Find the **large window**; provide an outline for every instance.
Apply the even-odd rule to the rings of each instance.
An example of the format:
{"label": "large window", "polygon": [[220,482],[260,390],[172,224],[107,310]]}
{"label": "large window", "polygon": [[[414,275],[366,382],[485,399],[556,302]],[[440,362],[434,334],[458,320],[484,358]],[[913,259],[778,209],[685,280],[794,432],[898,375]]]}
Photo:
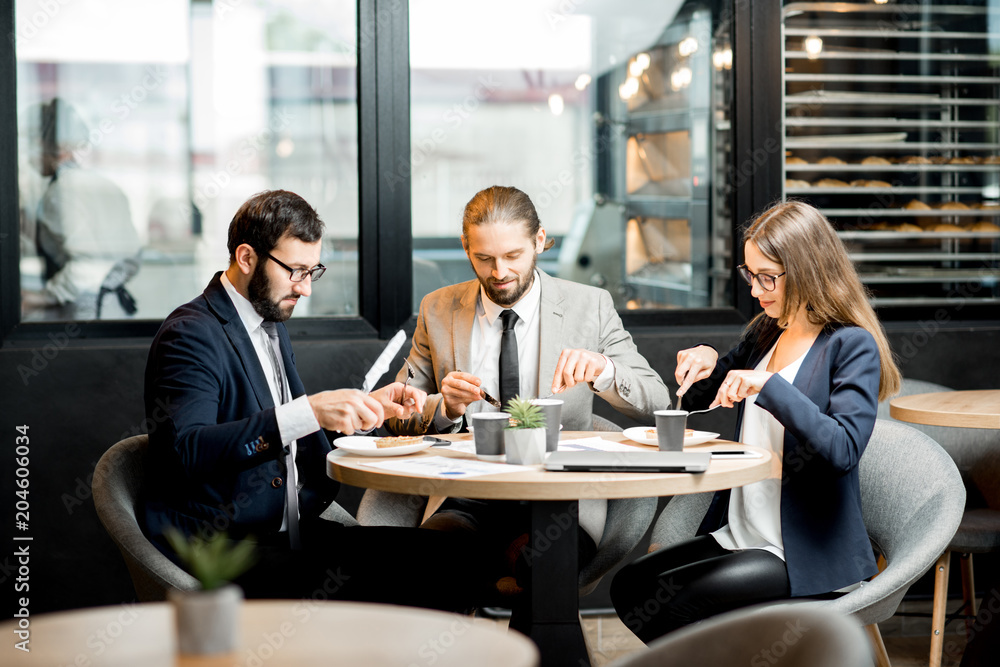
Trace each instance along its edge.
{"label": "large window", "polygon": [[200,292],[213,274],[227,265],[226,230],[235,210],[249,195],[268,188],[295,190],[315,206],[327,225],[322,260],[331,270],[312,296],[296,309],[295,316],[357,314],[358,158],[356,85],[357,17],[355,1],[247,0],[240,2],[85,0],[63,3],[17,0],[15,25],[17,68],[19,201],[21,249],[22,321],[160,318]]}
{"label": "large window", "polygon": [[464,204],[478,191],[495,184],[516,186],[531,196],[548,235],[558,243],[539,257],[539,266],[553,275],[607,288],[621,309],[731,307],[732,225],[727,196],[712,190],[724,187],[729,160],[729,88],[732,54],[729,40],[727,2],[575,2],[520,0],[499,4],[454,0],[413,0],[410,4],[411,105],[412,183],[415,301],[437,287],[474,277],[458,241]]}

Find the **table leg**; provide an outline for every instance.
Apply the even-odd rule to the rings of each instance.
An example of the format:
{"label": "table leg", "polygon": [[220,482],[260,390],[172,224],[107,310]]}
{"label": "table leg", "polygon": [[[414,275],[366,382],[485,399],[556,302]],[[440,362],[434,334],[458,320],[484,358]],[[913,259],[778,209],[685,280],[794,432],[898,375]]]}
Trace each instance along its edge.
{"label": "table leg", "polygon": [[578,501],[531,501],[531,523],[528,548],[528,561],[530,565],[530,577],[527,588],[528,598],[525,605],[512,610],[510,627],[530,637],[538,646],[543,666],[589,667],[590,661],[579,618],[578,559]]}

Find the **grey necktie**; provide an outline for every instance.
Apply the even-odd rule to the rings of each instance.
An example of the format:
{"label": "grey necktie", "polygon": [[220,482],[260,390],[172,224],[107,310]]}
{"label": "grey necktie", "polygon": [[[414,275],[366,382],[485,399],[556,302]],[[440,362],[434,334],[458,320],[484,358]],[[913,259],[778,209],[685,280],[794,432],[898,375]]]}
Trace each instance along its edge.
{"label": "grey necktie", "polygon": [[[285,486],[286,504],[286,523],[291,547],[296,550],[300,548],[298,501],[297,492],[297,471],[290,446],[285,456],[286,468],[286,482]],[[282,404],[290,399],[283,373],[280,358],[280,344],[275,322],[263,322],[261,326],[268,336],[267,352],[278,384],[280,400]]]}

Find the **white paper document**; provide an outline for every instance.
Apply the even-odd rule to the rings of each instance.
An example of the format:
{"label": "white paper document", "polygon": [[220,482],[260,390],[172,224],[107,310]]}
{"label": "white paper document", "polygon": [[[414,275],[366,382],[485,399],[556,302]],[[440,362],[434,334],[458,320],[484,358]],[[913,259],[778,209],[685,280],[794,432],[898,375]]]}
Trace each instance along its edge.
{"label": "white paper document", "polygon": [[439,456],[432,456],[401,460],[386,460],[363,464],[371,467],[405,473],[430,477],[455,478],[479,476],[512,472],[522,472],[531,467],[499,463]]}

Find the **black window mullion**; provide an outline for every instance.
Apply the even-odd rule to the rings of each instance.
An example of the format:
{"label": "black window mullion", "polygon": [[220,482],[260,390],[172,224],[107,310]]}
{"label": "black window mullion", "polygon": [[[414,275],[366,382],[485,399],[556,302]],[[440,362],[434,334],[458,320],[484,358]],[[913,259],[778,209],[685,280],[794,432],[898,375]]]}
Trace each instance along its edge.
{"label": "black window mullion", "polygon": [[358,84],[360,214],[359,235],[359,295],[361,316],[378,331],[381,338],[389,337],[412,316],[412,258],[409,91],[408,5],[397,0],[360,0],[358,8],[359,31]]}
{"label": "black window mullion", "polygon": [[20,242],[17,131],[16,74],[16,52],[13,37],[15,33],[15,14],[14,3],[10,2],[0,9],[0,34],[11,39],[4,39],[0,51],[0,100],[4,100],[0,108],[0,340],[20,321],[20,291],[19,258]]}
{"label": "black window mullion", "polygon": [[[732,116],[733,168],[733,233],[734,265],[743,262],[742,229],[747,221],[779,198],[781,191],[781,103],[780,0],[760,0],[750,3],[733,1],[733,83],[734,87]],[[734,291],[736,309],[748,318],[760,309],[748,291],[736,283]],[[733,280],[739,282],[734,266]]]}

